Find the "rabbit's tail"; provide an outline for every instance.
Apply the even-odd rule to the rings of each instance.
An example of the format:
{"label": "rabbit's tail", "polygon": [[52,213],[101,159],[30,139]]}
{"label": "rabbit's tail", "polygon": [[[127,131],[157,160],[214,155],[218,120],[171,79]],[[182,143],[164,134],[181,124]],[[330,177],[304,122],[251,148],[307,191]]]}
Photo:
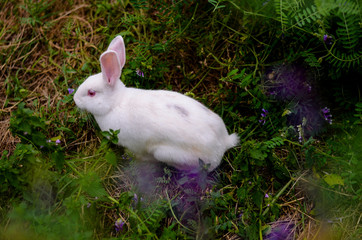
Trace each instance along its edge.
{"label": "rabbit's tail", "polygon": [[226,141],[226,148],[229,149],[238,145],[239,143],[239,136],[235,133],[228,135]]}

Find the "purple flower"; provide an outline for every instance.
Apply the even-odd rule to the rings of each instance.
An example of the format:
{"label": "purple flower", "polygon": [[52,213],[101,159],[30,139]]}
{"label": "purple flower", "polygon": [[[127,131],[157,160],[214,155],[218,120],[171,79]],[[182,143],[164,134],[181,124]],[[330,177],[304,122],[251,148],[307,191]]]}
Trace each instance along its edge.
{"label": "purple flower", "polygon": [[90,208],[91,207],[91,203],[89,202],[88,201],[87,208]]}
{"label": "purple flower", "polygon": [[294,225],[293,223],[289,223],[283,222],[273,227],[272,228],[271,232],[266,236],[265,237],[266,240],[290,240],[294,239],[293,236],[293,231]]}
{"label": "purple flower", "polygon": [[323,36],[323,40],[327,45],[331,45],[332,43],[333,38],[330,36],[326,34]]}
{"label": "purple flower", "polygon": [[267,113],[268,115],[268,110],[267,110],[263,108],[262,110],[263,114],[262,112],[261,115],[262,117],[266,117]]}
{"label": "purple flower", "polygon": [[144,73],[139,69],[137,69],[136,72],[138,76],[143,77],[144,77]]}
{"label": "purple flower", "polygon": [[24,132],[24,135],[28,135],[28,132]]}
{"label": "purple flower", "polygon": [[323,114],[325,120],[330,124],[332,124],[332,115],[330,113],[330,109],[326,107],[321,110]]}
{"label": "purple flower", "polygon": [[266,192],[265,197],[265,198],[269,198],[269,196]]}
{"label": "purple flower", "polygon": [[267,112],[269,111],[263,108],[262,111],[261,115],[261,119],[259,121],[263,126],[266,122],[266,118],[269,112]]}
{"label": "purple flower", "polygon": [[68,88],[68,93],[71,94],[74,92],[74,89],[70,88]]}
{"label": "purple flower", "polygon": [[118,232],[122,230],[123,228],[124,222],[119,218],[118,218],[115,223],[115,228],[116,232]]}
{"label": "purple flower", "polygon": [[263,126],[266,122],[266,120],[264,119],[260,119],[259,122],[262,123]]}
{"label": "purple flower", "polygon": [[58,139],[55,141],[56,145],[57,145],[61,143],[61,140]]}

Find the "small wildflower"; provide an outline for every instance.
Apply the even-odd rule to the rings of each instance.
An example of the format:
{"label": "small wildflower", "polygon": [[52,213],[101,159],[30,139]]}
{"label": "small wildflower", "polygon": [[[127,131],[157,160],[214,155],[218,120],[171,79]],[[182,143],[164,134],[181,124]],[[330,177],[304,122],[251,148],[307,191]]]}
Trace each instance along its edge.
{"label": "small wildflower", "polygon": [[263,108],[262,111],[264,112],[262,113],[261,114],[262,117],[266,117],[267,113],[268,115],[268,110],[267,110]]}
{"label": "small wildflower", "polygon": [[299,124],[298,126],[297,124],[298,138],[299,142],[302,143],[303,137],[303,129],[301,124]]}
{"label": "small wildflower", "polygon": [[55,141],[56,145],[60,144],[62,142],[58,139]]}
{"label": "small wildflower", "polygon": [[119,217],[115,223],[115,228],[116,232],[118,232],[122,230],[123,228],[124,223]]}
{"label": "small wildflower", "polygon": [[269,205],[271,204],[267,204],[267,207],[271,206]]}
{"label": "small wildflower", "polygon": [[89,202],[88,201],[87,208],[90,208],[91,207],[91,203]]}
{"label": "small wildflower", "polygon": [[70,88],[68,88],[68,93],[71,94],[74,92],[74,89]]}
{"label": "small wildflower", "polygon": [[248,182],[250,186],[252,183],[251,181]]}
{"label": "small wildflower", "polygon": [[262,110],[261,117],[262,117],[259,121],[263,126],[266,122],[266,118],[268,114],[268,110],[267,110],[263,108]]}
{"label": "small wildflower", "polygon": [[44,148],[43,144],[42,146],[41,144],[40,149]]}
{"label": "small wildflower", "polygon": [[330,109],[326,107],[321,110],[323,114],[325,120],[330,124],[332,124],[332,115],[330,113]]}
{"label": "small wildflower", "polygon": [[134,194],[133,200],[136,206],[139,202],[139,201],[142,202],[143,200],[142,196],[140,199],[139,199],[137,195],[138,194]]}
{"label": "small wildflower", "polygon": [[265,197],[265,198],[269,198],[269,196],[266,192]]}
{"label": "small wildflower", "polygon": [[138,76],[143,77],[144,77],[144,73],[139,69],[137,69],[136,72]]}
{"label": "small wildflower", "polygon": [[24,135],[28,135],[28,132],[24,132]]}
{"label": "small wildflower", "polygon": [[51,140],[49,139],[45,141],[48,143],[51,143]]}
{"label": "small wildflower", "polygon": [[327,45],[331,45],[332,43],[333,38],[330,36],[326,34],[323,36],[323,40]]}

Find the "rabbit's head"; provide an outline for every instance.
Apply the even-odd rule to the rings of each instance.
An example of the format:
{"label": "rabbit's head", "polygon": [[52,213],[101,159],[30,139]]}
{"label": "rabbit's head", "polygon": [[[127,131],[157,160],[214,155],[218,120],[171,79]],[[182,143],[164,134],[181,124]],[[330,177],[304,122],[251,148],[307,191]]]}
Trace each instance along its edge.
{"label": "rabbit's head", "polygon": [[111,110],[112,110],[117,101],[122,95],[122,90],[126,88],[120,80],[121,72],[126,60],[126,55],[124,42],[122,36],[118,36],[113,39],[108,48],[100,57],[101,73],[96,74],[89,77],[79,86],[74,96],[74,101],[79,108],[87,111],[95,115],[105,115]]}

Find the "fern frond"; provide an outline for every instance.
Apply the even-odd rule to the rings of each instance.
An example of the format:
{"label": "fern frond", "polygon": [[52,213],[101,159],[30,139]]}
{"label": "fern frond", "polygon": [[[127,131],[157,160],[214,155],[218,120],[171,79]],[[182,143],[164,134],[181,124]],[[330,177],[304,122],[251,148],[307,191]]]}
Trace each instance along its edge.
{"label": "fern frond", "polygon": [[309,66],[314,67],[321,67],[321,66],[317,58],[314,53],[313,53],[309,51],[303,51],[305,52],[301,52],[301,54],[304,58],[304,60]]}
{"label": "fern frond", "polygon": [[271,149],[284,145],[284,140],[282,138],[278,137],[275,137],[263,143],[267,146],[268,149]]}
{"label": "fern frond", "polygon": [[338,49],[334,49],[328,52],[330,53],[326,59],[328,61],[334,66],[340,68],[348,68],[358,66],[360,66],[362,59],[362,50],[361,50],[348,54],[343,51],[339,51]]}
{"label": "fern frond", "polygon": [[310,8],[307,8],[307,7],[303,9],[298,13],[295,15],[295,19],[296,21],[295,25],[299,25],[297,26],[302,27],[306,24],[311,24],[311,23],[316,21],[321,18],[321,15],[318,10],[313,4]]}
{"label": "fern frond", "polygon": [[338,13],[343,13],[348,15],[352,15],[359,14],[359,8],[356,2],[349,1],[343,0],[336,0],[336,6],[338,10]]}
{"label": "fern frond", "polygon": [[360,41],[362,34],[361,28],[359,25],[357,16],[352,14],[352,15],[342,12],[339,17],[340,17],[340,21],[336,21],[339,27],[336,32],[338,38],[341,42],[343,47],[347,49],[352,49],[356,47]]}
{"label": "fern frond", "polygon": [[283,32],[288,24],[288,19],[286,13],[285,15],[286,5],[284,0],[275,0],[274,3],[274,4],[276,11],[278,21],[281,23],[281,26]]}

